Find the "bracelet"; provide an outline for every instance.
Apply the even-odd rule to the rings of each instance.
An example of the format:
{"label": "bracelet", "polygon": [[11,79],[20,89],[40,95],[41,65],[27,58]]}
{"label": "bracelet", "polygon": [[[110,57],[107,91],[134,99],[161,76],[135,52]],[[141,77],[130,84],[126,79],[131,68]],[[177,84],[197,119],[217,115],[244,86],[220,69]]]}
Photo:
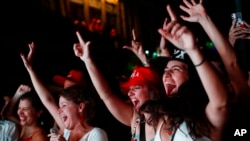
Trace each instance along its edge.
{"label": "bracelet", "polygon": [[197,67],[202,65],[205,61],[206,60],[204,56],[203,59],[199,64],[193,66]]}

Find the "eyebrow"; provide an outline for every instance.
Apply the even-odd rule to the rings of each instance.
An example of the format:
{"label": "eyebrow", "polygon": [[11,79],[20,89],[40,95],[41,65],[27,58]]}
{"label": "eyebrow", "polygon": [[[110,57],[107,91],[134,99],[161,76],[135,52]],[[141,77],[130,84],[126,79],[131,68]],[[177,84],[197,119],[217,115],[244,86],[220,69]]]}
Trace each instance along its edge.
{"label": "eyebrow", "polygon": [[184,68],[183,66],[179,65],[174,65],[170,67],[165,67],[165,69],[177,67]]}

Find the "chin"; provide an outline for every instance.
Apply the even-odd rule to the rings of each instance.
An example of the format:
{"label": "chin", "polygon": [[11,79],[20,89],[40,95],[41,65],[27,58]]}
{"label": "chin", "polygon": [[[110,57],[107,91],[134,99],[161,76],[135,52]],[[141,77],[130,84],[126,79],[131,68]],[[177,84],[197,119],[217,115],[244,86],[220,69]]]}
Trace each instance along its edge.
{"label": "chin", "polygon": [[173,97],[177,94],[174,92],[173,92],[166,94],[168,97]]}

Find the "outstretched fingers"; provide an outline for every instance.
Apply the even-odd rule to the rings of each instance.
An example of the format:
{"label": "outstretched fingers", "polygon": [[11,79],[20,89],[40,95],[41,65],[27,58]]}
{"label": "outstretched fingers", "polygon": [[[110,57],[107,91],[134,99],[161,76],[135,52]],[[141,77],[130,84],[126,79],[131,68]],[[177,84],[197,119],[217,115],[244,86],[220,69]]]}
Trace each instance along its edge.
{"label": "outstretched fingers", "polygon": [[238,19],[234,19],[230,28],[230,32],[231,31],[235,28],[237,20]]}
{"label": "outstretched fingers", "polygon": [[169,14],[171,21],[177,21],[177,17],[173,10],[172,9],[170,5],[167,5],[167,10]]}
{"label": "outstretched fingers", "polygon": [[195,6],[195,2],[192,0],[192,2],[191,0],[192,4],[187,0],[183,0],[183,1],[188,8],[191,8],[194,4]]}
{"label": "outstretched fingers", "polygon": [[84,45],[85,43],[81,35],[80,35],[79,31],[76,31],[76,33],[78,40],[81,45]]}
{"label": "outstretched fingers", "polygon": [[135,42],[136,41],[136,37],[134,27],[132,30],[132,38]]}
{"label": "outstretched fingers", "polygon": [[242,19],[243,24],[248,28],[250,28],[250,24],[249,24],[243,20]]}
{"label": "outstretched fingers", "polygon": [[33,54],[35,47],[34,41],[33,43],[32,41],[29,45],[28,43],[29,51],[27,58],[30,63],[32,60]]}

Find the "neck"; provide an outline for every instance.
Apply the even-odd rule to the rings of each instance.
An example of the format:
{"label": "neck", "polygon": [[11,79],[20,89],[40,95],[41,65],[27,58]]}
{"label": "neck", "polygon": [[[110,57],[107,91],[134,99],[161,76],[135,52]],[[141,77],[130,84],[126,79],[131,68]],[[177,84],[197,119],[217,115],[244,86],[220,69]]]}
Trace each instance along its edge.
{"label": "neck", "polygon": [[41,128],[36,124],[34,124],[30,126],[22,126],[22,129],[20,137],[23,138],[29,137],[30,136],[36,131]]}
{"label": "neck", "polygon": [[75,126],[71,131],[70,140],[80,140],[84,135],[90,131],[93,127],[88,124],[85,122],[81,123],[80,123]]}

